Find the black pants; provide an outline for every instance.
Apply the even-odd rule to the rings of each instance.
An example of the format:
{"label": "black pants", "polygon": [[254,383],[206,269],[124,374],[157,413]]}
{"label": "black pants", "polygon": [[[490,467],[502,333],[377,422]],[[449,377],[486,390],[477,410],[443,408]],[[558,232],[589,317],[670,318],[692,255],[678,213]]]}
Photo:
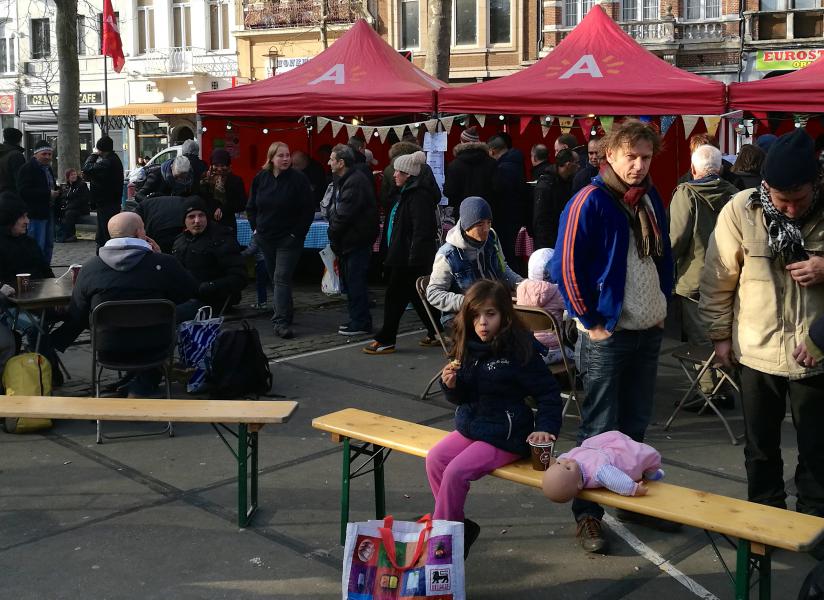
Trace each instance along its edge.
{"label": "black pants", "polygon": [[795,380],[766,374],[747,367],[742,367],[741,375],[743,408],[745,424],[745,463],[748,481],[748,497],[750,501],[782,508],[786,508],[781,449],[781,427],[786,411],[786,401],[788,397],[797,437],[798,461],[795,473],[795,482],[798,494],[797,511],[824,517],[824,436],[820,433],[824,420],[824,375]]}
{"label": "black pants", "polygon": [[109,221],[112,217],[120,212],[120,203],[116,204],[98,204],[96,212],[97,214],[97,231],[95,240],[98,248],[102,247],[110,238],[107,226]]}
{"label": "black pants", "polygon": [[76,224],[80,217],[89,213],[69,209],[64,212],[62,219],[62,235],[58,238],[61,240],[65,240],[71,238],[76,237]]}
{"label": "black pants", "polygon": [[[426,313],[425,307],[417,293],[415,285],[417,279],[422,276],[430,274],[431,268],[422,266],[406,266],[402,267],[387,267],[388,280],[385,296],[383,327],[375,336],[375,340],[384,345],[395,344],[400,322],[408,304],[412,303],[419,318],[425,326],[430,337],[434,337],[437,333]],[[439,319],[440,313],[431,306],[429,307],[436,319]]]}

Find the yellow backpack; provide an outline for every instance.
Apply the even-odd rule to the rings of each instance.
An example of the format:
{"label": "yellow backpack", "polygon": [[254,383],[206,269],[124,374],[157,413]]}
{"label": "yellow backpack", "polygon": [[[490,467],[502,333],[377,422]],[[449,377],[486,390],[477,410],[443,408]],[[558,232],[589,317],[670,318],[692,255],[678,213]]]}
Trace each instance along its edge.
{"label": "yellow backpack", "polygon": [[[3,374],[2,382],[8,396],[18,395],[31,396],[50,396],[52,391],[52,374],[50,362],[43,356],[35,353],[24,353],[13,357],[7,362]],[[50,419],[5,417],[2,422],[3,429],[9,433],[27,433],[51,428],[53,424]]]}

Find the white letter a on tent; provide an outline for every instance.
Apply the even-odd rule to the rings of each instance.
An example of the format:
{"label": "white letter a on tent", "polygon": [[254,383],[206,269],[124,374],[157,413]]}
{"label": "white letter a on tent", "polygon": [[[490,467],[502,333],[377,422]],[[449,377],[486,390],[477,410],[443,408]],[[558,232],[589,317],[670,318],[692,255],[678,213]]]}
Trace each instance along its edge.
{"label": "white letter a on tent", "polygon": [[345,69],[344,64],[336,64],[321,76],[309,82],[309,85],[315,85],[325,81],[331,81],[338,85],[341,85],[345,83]]}
{"label": "white letter a on tent", "polygon": [[559,79],[568,79],[575,75],[584,74],[594,78],[603,78],[601,71],[592,55],[583,55],[572,67],[559,77]]}

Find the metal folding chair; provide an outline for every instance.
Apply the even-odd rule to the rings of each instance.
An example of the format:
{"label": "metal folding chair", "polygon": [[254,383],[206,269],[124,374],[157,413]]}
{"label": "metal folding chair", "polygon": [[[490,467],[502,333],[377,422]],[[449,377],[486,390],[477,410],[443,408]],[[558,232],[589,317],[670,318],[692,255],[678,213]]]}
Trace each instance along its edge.
{"label": "metal folding chair", "polygon": [[[119,371],[135,371],[159,368],[163,371],[167,398],[171,399],[171,383],[170,378],[177,336],[175,313],[175,305],[171,301],[160,299],[143,300],[111,301],[101,303],[92,311],[90,324],[91,336],[92,371],[92,385],[95,398],[100,396],[100,376],[103,369]],[[134,352],[129,350],[129,340],[137,329],[155,328],[159,335],[157,349],[147,352],[145,356],[135,356]],[[97,443],[101,444],[104,439],[117,439],[167,434],[173,438],[173,425],[169,421],[163,431],[105,436],[102,431],[102,420],[97,420]],[[102,334],[108,339],[116,338],[123,340],[123,349],[114,350],[100,347]]]}
{"label": "metal folding chair", "polygon": [[[664,425],[664,430],[668,431],[680,410],[686,406],[694,406],[701,403],[700,413],[704,411],[709,407],[720,419],[730,438],[732,445],[738,445],[739,441],[743,436],[735,436],[726,417],[719,409],[712,398],[726,382],[740,395],[740,389],[732,375],[725,370],[721,364],[716,361],[716,353],[712,346],[686,344],[676,348],[672,353],[690,382],[688,389],[676,403],[674,411]],[[717,382],[711,392],[707,394],[700,388],[700,380],[708,372],[714,372],[717,377]],[[696,393],[698,398],[693,397]]]}
{"label": "metal folding chair", "polygon": [[[429,281],[429,276],[421,276],[416,281],[416,291],[423,304],[428,317],[435,331],[440,331],[441,327],[438,320],[431,310],[426,298],[426,291]],[[431,389],[440,379],[442,370],[440,368],[435,375],[429,381],[424,391],[419,397],[423,400],[427,399],[440,393],[440,389],[436,387],[436,391],[432,392]],[[438,337],[444,356],[448,361],[450,352],[444,340],[445,335],[442,331]]]}
{"label": "metal folding chair", "polygon": [[[565,417],[571,416],[581,420],[581,412],[576,381],[575,365],[566,356],[564,351],[563,334],[560,325],[554,316],[543,308],[518,305],[514,305],[515,311],[529,329],[534,332],[548,330],[556,335],[561,347],[562,362],[548,365],[553,375],[565,375],[568,385],[562,388],[561,395],[565,400],[562,413]],[[568,414],[568,409],[574,403],[577,413]]]}

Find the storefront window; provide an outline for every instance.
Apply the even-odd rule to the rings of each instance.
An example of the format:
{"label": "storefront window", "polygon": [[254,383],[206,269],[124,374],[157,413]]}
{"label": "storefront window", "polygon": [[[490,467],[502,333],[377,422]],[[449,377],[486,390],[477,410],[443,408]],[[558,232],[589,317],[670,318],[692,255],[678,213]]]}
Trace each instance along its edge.
{"label": "storefront window", "polygon": [[169,128],[168,123],[156,121],[137,121],[137,155],[151,158],[156,154],[168,147],[168,142]]}

